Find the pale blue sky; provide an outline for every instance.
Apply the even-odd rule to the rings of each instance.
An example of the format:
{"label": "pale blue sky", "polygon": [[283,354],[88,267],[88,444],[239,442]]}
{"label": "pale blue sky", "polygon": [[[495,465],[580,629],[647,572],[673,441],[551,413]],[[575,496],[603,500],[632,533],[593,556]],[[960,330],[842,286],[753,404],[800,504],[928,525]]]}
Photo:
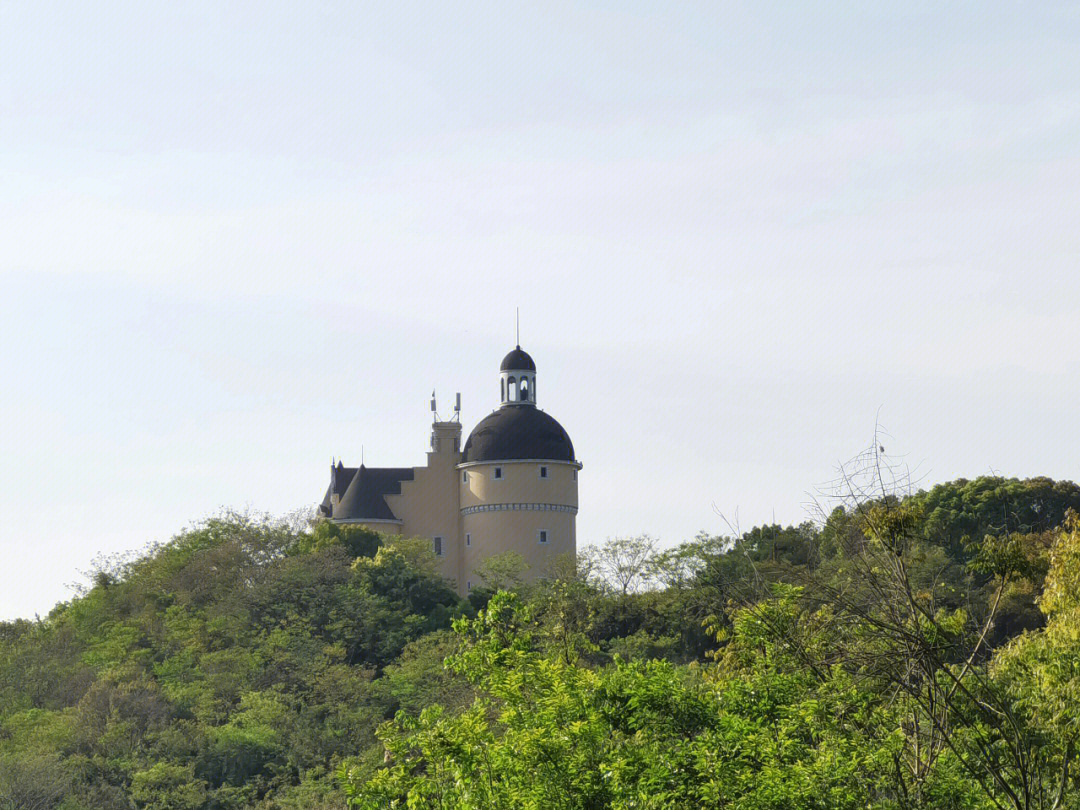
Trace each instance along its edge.
{"label": "pale blue sky", "polygon": [[47,612],[95,556],[156,542],[224,506],[282,513],[321,499],[331,456],[383,466],[423,463],[432,386],[446,403],[461,390],[466,431],[497,404],[497,363],[513,343],[513,307],[522,307],[522,344],[537,360],[540,404],[566,426],[582,461],[579,542],[648,531],[670,544],[723,527],[711,504],[752,523],[805,520],[807,495],[870,440],[876,414],[926,483],[990,473],[1080,479],[1080,5],[1073,3],[544,3],[67,4],[0,1],[0,618]]}

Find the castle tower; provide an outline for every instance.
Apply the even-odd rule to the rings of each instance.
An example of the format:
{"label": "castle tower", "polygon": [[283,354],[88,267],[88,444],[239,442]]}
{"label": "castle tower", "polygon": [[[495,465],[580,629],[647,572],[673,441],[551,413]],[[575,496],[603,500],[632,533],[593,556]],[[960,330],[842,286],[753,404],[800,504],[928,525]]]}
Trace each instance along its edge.
{"label": "castle tower", "polygon": [[576,553],[575,517],[578,509],[578,472],[582,466],[575,458],[571,439],[559,423],[536,406],[536,363],[518,345],[503,358],[500,368],[500,407],[477,424],[466,441],[459,466],[462,564],[459,582],[464,582],[466,592],[478,583],[474,570],[485,558],[510,551],[518,552],[528,565],[528,579],[545,576],[560,555]]}

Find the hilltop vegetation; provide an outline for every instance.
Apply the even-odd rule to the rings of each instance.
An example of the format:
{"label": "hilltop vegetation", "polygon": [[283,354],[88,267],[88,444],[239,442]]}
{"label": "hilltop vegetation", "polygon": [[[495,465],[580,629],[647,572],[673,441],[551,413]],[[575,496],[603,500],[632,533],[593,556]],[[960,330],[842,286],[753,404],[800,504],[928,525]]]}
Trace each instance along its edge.
{"label": "hilltop vegetation", "polygon": [[537,585],[523,586],[513,557],[490,562],[483,587],[463,601],[439,578],[428,543],[323,524],[314,528],[229,514],[207,521],[132,561],[101,567],[86,592],[39,621],[0,623],[0,808],[206,810],[221,808],[672,808],[720,806],[738,808],[1079,808],[1076,748],[1080,732],[1080,526],[1067,510],[1080,510],[1080,487],[1062,481],[983,478],[938,486],[908,498],[866,498],[836,509],[819,525],[756,527],[734,538],[702,535],[662,552],[647,538],[616,539]]}

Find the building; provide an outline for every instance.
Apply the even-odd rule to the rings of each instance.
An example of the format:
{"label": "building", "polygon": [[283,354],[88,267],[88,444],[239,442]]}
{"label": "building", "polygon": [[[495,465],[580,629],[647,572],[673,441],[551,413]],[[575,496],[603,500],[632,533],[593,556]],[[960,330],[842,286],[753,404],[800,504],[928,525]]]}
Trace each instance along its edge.
{"label": "building", "polygon": [[339,462],[331,466],[330,484],[320,508],[321,516],[338,523],[360,525],[386,533],[431,538],[442,572],[464,594],[478,583],[475,571],[484,558],[511,551],[520,553],[528,565],[527,580],[543,576],[560,555],[576,552],[575,519],[578,509],[578,472],[581,468],[568,434],[557,421],[537,407],[536,363],[518,346],[504,357],[500,369],[500,407],[479,422],[461,447],[462,427],[457,406],[453,420],[434,421],[426,466],[410,468],[345,467]]}

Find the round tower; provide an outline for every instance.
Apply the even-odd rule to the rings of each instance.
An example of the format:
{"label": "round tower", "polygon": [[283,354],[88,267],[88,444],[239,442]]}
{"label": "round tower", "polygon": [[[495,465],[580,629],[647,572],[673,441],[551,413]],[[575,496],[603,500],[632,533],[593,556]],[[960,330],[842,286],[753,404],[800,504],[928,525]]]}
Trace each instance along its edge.
{"label": "round tower", "polygon": [[576,553],[575,517],[578,509],[578,472],[582,466],[576,459],[570,437],[559,423],[536,406],[536,367],[533,359],[517,345],[500,364],[500,407],[478,423],[466,440],[458,469],[463,543],[462,578],[466,591],[480,584],[474,571],[485,558],[515,550],[529,566],[526,576],[530,581],[548,574],[559,555]]}

